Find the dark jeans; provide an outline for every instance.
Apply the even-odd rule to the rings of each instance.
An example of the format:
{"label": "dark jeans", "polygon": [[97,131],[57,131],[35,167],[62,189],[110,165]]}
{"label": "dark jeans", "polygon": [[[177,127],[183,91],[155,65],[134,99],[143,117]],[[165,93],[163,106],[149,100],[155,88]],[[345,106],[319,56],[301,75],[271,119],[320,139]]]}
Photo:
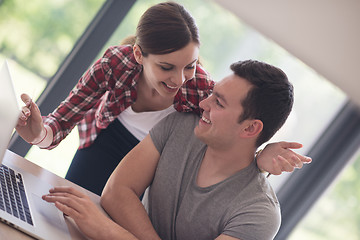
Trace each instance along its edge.
{"label": "dark jeans", "polygon": [[140,142],[116,119],[115,121],[111,123],[108,127],[100,132],[93,144],[89,147],[77,150],[65,178],[99,195],[101,195],[103,189],[109,177],[118,164],[129,151]]}

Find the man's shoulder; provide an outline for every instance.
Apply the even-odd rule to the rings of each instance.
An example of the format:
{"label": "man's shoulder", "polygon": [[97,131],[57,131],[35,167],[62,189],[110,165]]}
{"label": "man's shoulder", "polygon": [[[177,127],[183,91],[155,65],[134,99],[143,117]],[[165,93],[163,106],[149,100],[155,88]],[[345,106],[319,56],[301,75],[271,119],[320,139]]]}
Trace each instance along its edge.
{"label": "man's shoulder", "polygon": [[167,136],[174,135],[175,135],[180,138],[180,136],[192,134],[193,132],[194,127],[197,125],[199,117],[195,114],[193,113],[179,112],[175,111],[164,118],[150,131],[151,135],[158,135],[158,133],[168,133]]}
{"label": "man's shoulder", "polygon": [[164,121],[166,121],[169,120],[176,123],[176,124],[185,125],[193,125],[197,124],[197,123],[200,118],[197,114],[190,112],[179,112],[177,111],[170,114],[166,117],[168,119]]}
{"label": "man's shoulder", "polygon": [[261,183],[255,180],[251,182],[249,187],[244,189],[237,196],[228,207],[226,219],[228,219],[229,224],[225,228],[224,233],[242,239],[252,238],[257,239],[272,239],[278,231],[281,223],[281,217],[280,206],[274,192],[270,189],[265,188]]}
{"label": "man's shoulder", "polygon": [[[247,196],[246,201],[249,206],[253,205],[261,208],[261,204],[264,208],[269,208],[270,211],[275,210],[276,213],[279,208],[279,203],[276,195],[270,183],[263,174],[258,171],[258,169],[252,169],[254,174],[250,177],[249,181],[244,190],[248,194],[245,194]],[[243,199],[245,198],[241,197],[239,197]],[[244,195],[244,193],[240,194]]]}
{"label": "man's shoulder", "polygon": [[239,211],[243,213],[246,212],[246,216],[247,220],[253,221],[255,225],[257,225],[258,229],[262,231],[264,235],[262,236],[269,236],[276,233],[280,227],[281,219],[280,205],[276,195],[269,182],[262,173],[258,173],[253,176],[251,181],[246,188],[242,194],[239,194],[236,202],[233,207],[233,211],[235,212]]}

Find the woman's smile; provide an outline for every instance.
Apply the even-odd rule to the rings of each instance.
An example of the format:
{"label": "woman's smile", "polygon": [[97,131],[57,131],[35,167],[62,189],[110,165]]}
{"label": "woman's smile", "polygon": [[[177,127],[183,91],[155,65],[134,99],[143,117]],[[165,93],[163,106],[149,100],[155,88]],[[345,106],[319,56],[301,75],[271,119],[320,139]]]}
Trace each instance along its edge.
{"label": "woman's smile", "polygon": [[176,92],[180,89],[179,88],[178,86],[171,86],[165,83],[166,82],[161,82],[164,86],[167,91],[172,92]]}

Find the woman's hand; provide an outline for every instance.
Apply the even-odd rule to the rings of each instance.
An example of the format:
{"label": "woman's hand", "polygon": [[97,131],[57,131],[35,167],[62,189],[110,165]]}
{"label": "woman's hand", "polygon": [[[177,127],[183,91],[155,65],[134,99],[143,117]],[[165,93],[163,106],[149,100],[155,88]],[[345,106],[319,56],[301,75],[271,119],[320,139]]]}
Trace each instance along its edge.
{"label": "woman's hand", "polygon": [[16,130],[23,139],[29,143],[39,142],[43,138],[45,129],[40,111],[38,107],[27,94],[22,94],[21,97],[22,101],[26,104],[22,107],[22,111],[20,115],[16,126]]}
{"label": "woman's hand", "polygon": [[110,232],[119,226],[101,212],[99,208],[92,202],[88,196],[70,187],[56,187],[49,190],[49,194],[42,196],[43,200],[51,203],[55,203],[56,207],[65,214],[73,219],[81,231],[88,237],[92,239],[108,239]]}
{"label": "woman's hand", "polygon": [[294,142],[278,142],[276,143],[272,143],[267,145],[264,149],[257,157],[257,164],[259,168],[263,171],[265,171],[274,175],[279,175],[283,172],[292,172],[296,168],[302,168],[304,163],[309,163],[313,160],[309,157],[293,152],[291,149],[298,149],[302,147],[302,144]]}

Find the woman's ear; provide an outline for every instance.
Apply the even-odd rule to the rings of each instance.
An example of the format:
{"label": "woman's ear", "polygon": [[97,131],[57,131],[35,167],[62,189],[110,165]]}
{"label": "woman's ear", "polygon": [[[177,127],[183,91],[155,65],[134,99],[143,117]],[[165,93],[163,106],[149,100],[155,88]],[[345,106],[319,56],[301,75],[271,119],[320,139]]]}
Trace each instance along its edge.
{"label": "woman's ear", "polygon": [[263,128],[263,124],[261,120],[256,119],[254,120],[249,120],[248,125],[243,129],[242,133],[243,137],[251,138],[252,137],[257,137],[261,132]]}
{"label": "woman's ear", "polygon": [[140,64],[142,64],[143,61],[143,57],[141,48],[136,44],[133,47],[133,51],[136,61]]}

